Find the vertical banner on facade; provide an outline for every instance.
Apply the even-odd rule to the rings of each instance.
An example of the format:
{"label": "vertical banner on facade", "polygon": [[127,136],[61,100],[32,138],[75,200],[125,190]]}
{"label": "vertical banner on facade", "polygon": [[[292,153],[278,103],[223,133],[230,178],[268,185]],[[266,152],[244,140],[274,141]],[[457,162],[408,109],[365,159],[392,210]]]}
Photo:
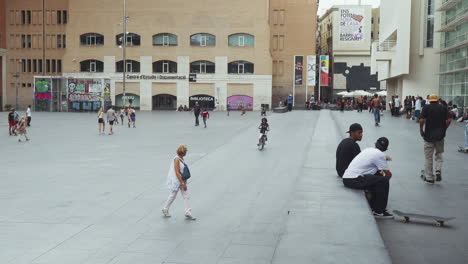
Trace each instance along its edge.
{"label": "vertical banner on facade", "polygon": [[307,71],[307,86],[314,86],[316,83],[316,56],[314,55],[308,55],[307,58],[307,66],[308,64]]}
{"label": "vertical banner on facade", "polygon": [[345,42],[359,42],[364,40],[364,8],[340,8],[339,12],[340,12],[339,38],[340,41]]}
{"label": "vertical banner on facade", "polygon": [[320,58],[320,85],[323,86],[329,86],[329,56],[327,55],[321,55]]}
{"label": "vertical banner on facade", "polygon": [[295,64],[294,79],[295,85],[302,85],[303,83],[303,56],[295,56],[295,60],[294,58]]}

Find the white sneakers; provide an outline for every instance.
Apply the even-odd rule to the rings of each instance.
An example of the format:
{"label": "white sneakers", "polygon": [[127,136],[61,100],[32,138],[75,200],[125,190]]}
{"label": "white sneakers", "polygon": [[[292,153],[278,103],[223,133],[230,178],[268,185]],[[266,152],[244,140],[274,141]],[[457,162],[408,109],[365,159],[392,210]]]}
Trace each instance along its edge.
{"label": "white sneakers", "polygon": [[163,208],[162,211],[162,212],[165,218],[166,217],[170,217],[169,210],[167,208]]}

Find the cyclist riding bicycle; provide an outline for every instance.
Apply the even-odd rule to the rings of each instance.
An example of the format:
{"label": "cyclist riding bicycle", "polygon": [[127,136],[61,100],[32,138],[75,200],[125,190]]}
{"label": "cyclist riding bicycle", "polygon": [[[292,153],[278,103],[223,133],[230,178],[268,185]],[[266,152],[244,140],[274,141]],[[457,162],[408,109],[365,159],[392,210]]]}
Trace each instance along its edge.
{"label": "cyclist riding bicycle", "polygon": [[263,118],[261,119],[261,123],[258,128],[259,130],[260,128],[260,132],[259,141],[258,145],[260,145],[260,139],[263,137],[261,136],[265,136],[265,141],[267,141],[267,139],[266,132],[270,130],[269,125],[267,121],[267,118]]}

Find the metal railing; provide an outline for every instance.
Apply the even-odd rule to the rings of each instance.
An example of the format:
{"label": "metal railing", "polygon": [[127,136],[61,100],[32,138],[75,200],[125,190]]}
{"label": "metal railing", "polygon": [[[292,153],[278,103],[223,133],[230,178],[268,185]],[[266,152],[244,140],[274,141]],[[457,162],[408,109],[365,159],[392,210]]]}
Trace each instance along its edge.
{"label": "metal railing", "polygon": [[393,51],[393,48],[396,46],[397,42],[396,40],[387,40],[379,44],[379,42],[378,40],[374,41],[374,42],[376,46],[377,51]]}
{"label": "metal railing", "polygon": [[468,32],[463,33],[465,34],[460,35],[453,39],[442,43],[442,48],[444,49],[448,49],[458,45],[468,40]]}

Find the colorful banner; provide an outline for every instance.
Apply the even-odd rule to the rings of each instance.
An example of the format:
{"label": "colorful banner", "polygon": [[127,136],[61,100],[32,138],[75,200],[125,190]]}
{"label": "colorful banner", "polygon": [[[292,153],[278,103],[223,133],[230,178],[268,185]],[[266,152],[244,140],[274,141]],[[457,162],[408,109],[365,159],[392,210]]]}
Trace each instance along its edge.
{"label": "colorful banner", "polygon": [[294,76],[294,81],[295,85],[302,85],[303,83],[303,56],[294,56],[295,65]]}
{"label": "colorful banner", "polygon": [[253,98],[249,96],[241,95],[235,95],[227,98],[227,102],[229,105],[229,107],[231,110],[235,110],[240,109],[241,106],[245,108],[247,110],[252,110],[253,108]]}
{"label": "colorful banner", "polygon": [[364,8],[340,8],[339,11],[340,16],[339,35],[339,41],[346,42],[359,42],[364,40]]}
{"label": "colorful banner", "polygon": [[321,55],[320,58],[320,86],[329,86],[329,56],[327,55]]}
{"label": "colorful banner", "polygon": [[100,95],[103,91],[103,87],[102,80],[100,79],[70,79],[72,78],[68,79],[68,85],[67,85],[69,94],[70,93],[93,94],[98,94]]}
{"label": "colorful banner", "polygon": [[316,56],[314,55],[308,55],[307,58],[307,86],[315,86],[316,84]]}
{"label": "colorful banner", "polygon": [[35,100],[45,101],[49,101],[52,99],[51,86],[49,82],[44,80],[40,80],[35,82],[35,91],[34,96]]}

